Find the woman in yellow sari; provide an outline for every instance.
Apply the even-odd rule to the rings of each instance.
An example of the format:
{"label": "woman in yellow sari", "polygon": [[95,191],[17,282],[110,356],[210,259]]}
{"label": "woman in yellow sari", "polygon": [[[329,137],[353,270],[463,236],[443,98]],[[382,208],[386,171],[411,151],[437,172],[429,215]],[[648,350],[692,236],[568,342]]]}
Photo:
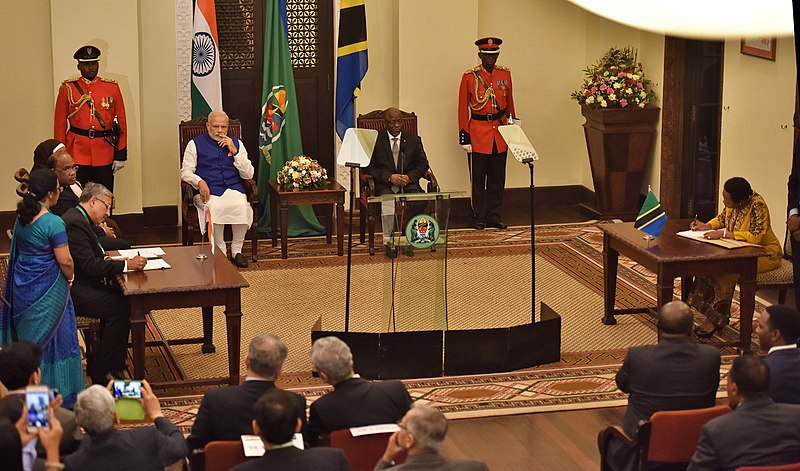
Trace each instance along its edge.
{"label": "woman in yellow sari", "polygon": [[[719,215],[707,223],[693,222],[691,229],[696,230],[709,230],[706,236],[712,239],[728,238],[761,245],[769,255],[758,259],[757,272],[762,273],[778,268],[782,257],[782,248],[771,227],[769,212],[765,200],[758,194],[753,191],[748,181],[741,177],[733,177],[725,182],[722,194],[724,207]],[[687,302],[704,314],[706,319],[701,328],[695,328],[695,333],[699,338],[708,339],[725,325],[729,323],[731,303],[735,287],[740,275],[735,273],[698,277]]]}

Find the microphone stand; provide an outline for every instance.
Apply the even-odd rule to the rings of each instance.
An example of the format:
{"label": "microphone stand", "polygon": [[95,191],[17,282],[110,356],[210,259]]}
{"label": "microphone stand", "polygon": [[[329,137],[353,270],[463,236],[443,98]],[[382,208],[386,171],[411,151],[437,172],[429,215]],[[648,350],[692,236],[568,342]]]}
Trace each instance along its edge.
{"label": "microphone stand", "polygon": [[535,211],[534,202],[534,161],[532,158],[528,158],[521,161],[529,166],[530,174],[530,220],[531,242],[531,307],[531,322],[535,324],[535,297],[535,276],[536,272],[535,267],[535,245],[534,222]]}
{"label": "microphone stand", "polygon": [[351,268],[352,246],[352,229],[354,206],[354,193],[356,169],[360,167],[359,163],[353,162],[348,162],[344,165],[350,169],[350,197],[349,212],[348,235],[347,258],[346,288],[345,326],[344,331],[349,333],[349,316],[351,284]]}

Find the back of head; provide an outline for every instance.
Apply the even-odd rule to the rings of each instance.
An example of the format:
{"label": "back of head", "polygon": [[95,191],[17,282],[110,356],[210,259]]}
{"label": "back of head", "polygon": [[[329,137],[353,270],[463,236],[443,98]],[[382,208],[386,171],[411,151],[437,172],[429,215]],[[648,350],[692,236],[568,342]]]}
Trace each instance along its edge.
{"label": "back of head", "polygon": [[39,202],[44,201],[49,192],[57,191],[58,183],[55,173],[46,168],[44,169],[35,170],[29,175],[28,187],[28,191],[17,206],[17,213],[20,223],[24,226],[28,226],[41,209]]}
{"label": "back of head", "polygon": [[248,351],[249,365],[250,370],[266,379],[274,381],[288,353],[288,349],[285,343],[275,335],[271,334],[263,334],[254,338],[250,343]]}
{"label": "back of head", "polygon": [[14,471],[23,471],[22,460],[22,445],[20,436],[14,423],[4,417],[0,417],[0,462],[3,470]]}
{"label": "back of head", "polygon": [[325,373],[328,377],[330,382],[334,384],[349,378],[353,375],[353,360],[351,351],[345,342],[336,337],[330,336],[318,339],[313,343],[311,351],[311,361],[314,367],[319,371]]}
{"label": "back of head", "polygon": [[753,192],[751,186],[747,180],[742,177],[733,177],[724,182],[724,190],[730,194],[734,202],[740,203],[749,199]]}
{"label": "back of head", "polygon": [[33,165],[31,172],[38,169],[48,168],[48,159],[59,150],[66,149],[64,144],[60,141],[55,139],[48,139],[43,141],[34,149],[33,158]]}
{"label": "back of head", "polygon": [[113,194],[106,187],[99,183],[93,182],[89,182],[83,189],[79,198],[79,203],[86,203],[94,197],[102,197],[100,196],[111,198],[113,199]]}
{"label": "back of head", "polygon": [[769,370],[766,364],[760,357],[750,354],[746,354],[736,358],[733,363],[729,373],[728,380],[735,384],[740,395],[746,398],[753,398],[766,395],[768,393],[770,378]]}
{"label": "back of head", "polygon": [[82,427],[91,435],[100,434],[109,431],[114,428],[115,418],[115,407],[114,400],[109,391],[105,387],[95,384],[78,394],[74,409],[76,422]]}
{"label": "back of head", "polygon": [[768,323],[770,329],[779,331],[785,343],[788,344],[797,343],[800,336],[800,314],[793,308],[783,305],[773,305],[766,308],[766,312],[769,314]]}
{"label": "back of head", "polygon": [[267,391],[259,398],[254,407],[254,418],[260,429],[260,435],[263,440],[272,445],[279,445],[290,441],[295,433],[301,412],[293,395],[288,392],[275,388]]}
{"label": "back of head", "polygon": [[415,401],[407,415],[406,424],[408,431],[414,438],[416,443],[415,447],[430,451],[438,451],[447,433],[447,422],[442,412],[435,408]]}
{"label": "back of head", "polygon": [[681,301],[673,301],[664,305],[659,312],[657,325],[659,330],[662,334],[677,335],[691,335],[693,327],[693,315],[690,307],[685,303]]}
{"label": "back of head", "polygon": [[9,391],[21,389],[28,385],[30,376],[39,368],[41,357],[41,348],[35,343],[25,340],[20,340],[3,347],[0,351],[0,381]]}

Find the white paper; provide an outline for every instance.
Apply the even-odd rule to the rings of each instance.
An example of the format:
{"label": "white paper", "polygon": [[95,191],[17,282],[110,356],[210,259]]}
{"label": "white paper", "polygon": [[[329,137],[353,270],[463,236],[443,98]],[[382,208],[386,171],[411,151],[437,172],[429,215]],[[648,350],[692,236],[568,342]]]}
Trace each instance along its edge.
{"label": "white paper", "polygon": [[353,437],[359,437],[357,436],[367,435],[387,433],[393,433],[399,430],[399,426],[394,423],[388,423],[386,424],[382,424],[372,425],[357,427],[353,427],[349,429]]}
{"label": "white paper", "polygon": [[122,258],[132,258],[136,256],[141,256],[150,259],[154,259],[159,258],[166,253],[159,247],[150,247],[148,248],[129,249],[125,249],[117,250]]}
{"label": "white paper", "polygon": [[[162,259],[158,258],[159,259],[148,259],[146,264],[143,270],[145,271],[149,270],[166,269],[170,269],[171,267],[167,262]],[[136,271],[128,268],[124,272],[126,273]]]}
{"label": "white paper", "polygon": [[[241,439],[243,446],[244,455],[247,457],[259,457],[264,455],[266,451],[263,443],[260,437],[255,435],[242,435]],[[292,445],[297,448],[302,450],[304,447],[303,436],[299,433],[294,433],[292,440]]]}
{"label": "white paper", "polygon": [[695,239],[704,239],[704,234],[711,230],[697,230],[699,231],[691,230],[687,230],[685,231],[681,231],[676,234],[683,237]]}

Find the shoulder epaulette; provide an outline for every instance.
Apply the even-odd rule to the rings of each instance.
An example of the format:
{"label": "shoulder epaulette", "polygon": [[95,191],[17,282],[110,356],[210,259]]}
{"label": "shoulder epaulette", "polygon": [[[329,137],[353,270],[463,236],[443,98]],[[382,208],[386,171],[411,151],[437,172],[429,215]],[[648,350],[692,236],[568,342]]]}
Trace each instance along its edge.
{"label": "shoulder epaulette", "polygon": [[115,83],[116,85],[117,81],[116,80],[109,78],[102,77],[98,77],[101,81],[111,83]]}
{"label": "shoulder epaulette", "polygon": [[77,81],[81,76],[79,75],[77,76],[71,77],[67,79],[66,79],[61,83],[63,84]]}
{"label": "shoulder epaulette", "polygon": [[471,74],[480,70],[480,65],[478,65],[473,68],[469,69],[464,72],[464,75]]}
{"label": "shoulder epaulette", "polygon": [[505,66],[496,65],[495,68],[499,70],[508,71],[510,72],[510,68]]}

